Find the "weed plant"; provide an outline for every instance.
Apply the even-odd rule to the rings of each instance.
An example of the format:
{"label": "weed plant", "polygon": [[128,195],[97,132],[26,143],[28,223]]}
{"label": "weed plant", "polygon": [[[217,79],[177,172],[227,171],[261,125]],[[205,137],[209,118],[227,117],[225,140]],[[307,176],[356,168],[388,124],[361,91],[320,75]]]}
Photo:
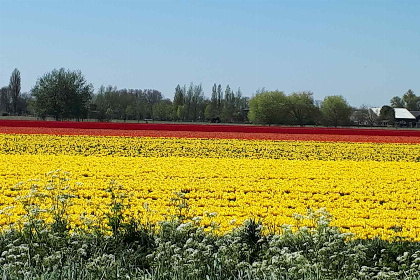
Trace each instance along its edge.
{"label": "weed plant", "polygon": [[[121,187],[115,183],[110,184],[111,205],[102,225],[92,223],[83,228],[71,229],[67,216],[67,207],[73,198],[69,181],[63,172],[54,172],[47,184],[39,186],[33,183],[31,193],[17,200],[23,207],[25,214],[19,221],[8,227],[3,226],[0,235],[0,274],[3,279],[156,279],[309,279],[420,279],[420,243],[405,240],[355,239],[352,234],[340,232],[338,228],[330,226],[331,216],[323,210],[310,211],[305,215],[295,215],[298,221],[304,219],[312,221],[314,227],[301,227],[296,231],[286,225],[276,229],[263,226],[260,220],[250,219],[226,234],[217,234],[217,224],[213,222],[209,229],[200,225],[200,217],[190,216],[187,199],[182,192],[175,194],[172,200],[175,215],[170,215],[158,224],[142,223],[123,214],[129,203],[125,198]],[[51,207],[43,210],[40,206],[45,199],[51,201]],[[7,215],[8,208],[0,211],[0,215]],[[52,221],[47,219],[47,214],[52,217]]]}

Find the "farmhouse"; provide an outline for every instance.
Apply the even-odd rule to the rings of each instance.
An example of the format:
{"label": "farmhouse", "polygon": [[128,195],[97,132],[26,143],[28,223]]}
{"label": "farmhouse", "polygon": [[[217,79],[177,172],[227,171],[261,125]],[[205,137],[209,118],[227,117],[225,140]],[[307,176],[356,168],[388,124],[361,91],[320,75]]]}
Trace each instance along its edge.
{"label": "farmhouse", "polygon": [[[406,126],[411,126],[415,125],[418,119],[411,113],[407,109],[403,108],[394,108],[394,118],[395,124],[397,124],[403,126],[408,125]],[[380,115],[381,108],[377,107],[376,108],[372,108],[370,109],[378,118]],[[384,122],[383,120],[383,124],[387,126],[388,122],[386,119]]]}
{"label": "farmhouse", "polygon": [[410,111],[411,114],[416,118],[416,122],[419,123],[420,121],[420,111]]}

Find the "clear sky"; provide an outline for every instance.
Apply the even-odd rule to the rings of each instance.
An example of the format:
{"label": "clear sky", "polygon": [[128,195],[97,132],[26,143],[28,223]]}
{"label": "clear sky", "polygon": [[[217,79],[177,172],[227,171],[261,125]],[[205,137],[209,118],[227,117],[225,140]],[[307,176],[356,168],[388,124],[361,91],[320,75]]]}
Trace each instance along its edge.
{"label": "clear sky", "polygon": [[115,1],[38,1],[0,0],[0,86],[7,86],[14,67],[21,71],[22,92],[27,92],[35,85],[37,78],[56,68],[63,68],[82,71],[86,79],[94,85],[96,91],[102,85],[112,85],[120,88],[159,89],[165,97],[172,99],[177,84],[202,83],[206,97],[210,96],[213,83],[229,85],[235,92],[239,86],[245,96],[251,96],[260,88],[264,87],[269,90],[281,90],[288,94],[295,91],[311,90],[316,100],[321,100],[328,95],[343,95],[352,106],[369,105],[378,107],[388,103],[393,96],[402,96],[409,88],[420,96],[420,0],[358,0],[347,1],[295,0],[257,1],[210,0],[206,1]]}

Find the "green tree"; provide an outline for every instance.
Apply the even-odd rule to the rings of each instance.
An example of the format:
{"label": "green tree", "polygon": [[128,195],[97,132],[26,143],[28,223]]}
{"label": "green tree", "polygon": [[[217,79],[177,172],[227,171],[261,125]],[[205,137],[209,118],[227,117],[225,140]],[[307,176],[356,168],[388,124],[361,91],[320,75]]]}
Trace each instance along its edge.
{"label": "green tree", "polygon": [[416,111],[420,110],[420,97],[415,95],[413,91],[410,88],[402,97],[402,98],[397,96],[393,97],[390,101],[390,104],[392,108],[405,108],[410,111]]}
{"label": "green tree", "polygon": [[32,100],[32,96],[28,93],[26,92],[22,92],[24,93],[21,93],[17,101],[17,114],[20,114],[27,115],[31,113],[31,109],[30,104]]}
{"label": "green tree", "polygon": [[133,105],[136,103],[136,98],[134,94],[133,95],[133,90],[124,89],[117,91],[118,97],[118,103],[120,115],[120,119],[123,119],[124,121],[128,120],[132,120],[135,119],[135,110]]}
{"label": "green tree", "polygon": [[105,88],[103,85],[99,89],[97,94],[94,98],[94,103],[96,106],[97,113],[96,117],[101,121],[105,120],[108,121],[114,119],[120,119],[122,111],[119,100],[117,88],[110,85]]}
{"label": "green tree", "polygon": [[185,96],[184,101],[185,119],[188,120],[192,120],[193,116],[193,103],[194,89],[194,85],[191,81],[190,85],[187,90]]}
{"label": "green tree", "polygon": [[87,82],[81,72],[82,71],[72,71],[62,68],[58,70],[54,69],[37,80],[36,84],[32,89],[32,94],[35,99],[35,107],[37,114],[43,117],[50,115],[54,117],[57,120],[65,118],[73,118],[82,119],[87,117],[90,103],[93,93],[93,86]]}
{"label": "green tree", "polygon": [[405,103],[402,99],[401,97],[396,96],[394,97],[390,100],[391,107],[396,108],[405,108]]}
{"label": "green tree", "polygon": [[350,125],[350,117],[352,112],[352,108],[342,96],[335,96],[327,96],[323,101],[320,108],[322,116],[322,123],[327,126],[334,126],[336,127],[340,125]]}
{"label": "green tree", "polygon": [[214,116],[212,108],[212,104],[210,103],[205,107],[204,116],[205,120],[208,121],[213,119],[214,117],[212,116]]}
{"label": "green tree", "polygon": [[271,125],[272,124],[282,124],[287,123],[287,113],[286,109],[287,99],[284,92],[275,90],[277,91],[264,91],[255,95],[249,102],[249,111],[248,116],[249,120],[253,123],[259,123]]}
{"label": "green tree", "polygon": [[205,109],[204,100],[205,100],[204,96],[204,92],[201,84],[199,85],[194,86],[194,93],[192,99],[191,107],[192,115],[191,120],[195,121],[204,119],[204,113]]}
{"label": "green tree", "polygon": [[153,112],[153,119],[162,120],[166,121],[171,119],[172,115],[173,105],[171,100],[167,99],[164,99],[159,102],[155,104],[154,103]]}
{"label": "green tree", "polygon": [[223,101],[223,105],[221,113],[221,118],[223,122],[233,122],[233,119],[235,111],[235,98],[234,94],[229,85],[227,85],[225,91],[225,96]]}
{"label": "green tree", "polygon": [[105,88],[102,84],[97,93],[93,98],[93,103],[95,106],[94,114],[94,117],[101,121],[109,120],[107,117],[107,111],[108,107],[105,96]]}
{"label": "green tree", "polygon": [[218,99],[217,86],[215,82],[212,88],[212,93],[210,101],[210,103],[206,106],[205,111],[205,119],[208,120],[215,120],[215,119],[220,117],[219,113],[219,101]]}
{"label": "green tree", "polygon": [[125,110],[125,113],[126,119],[132,120],[135,119],[135,113],[136,113],[133,105],[128,105]]}
{"label": "green tree", "polygon": [[391,107],[386,105],[381,108],[378,120],[384,123],[391,124],[391,125],[395,123],[395,109]]}
{"label": "green tree", "polygon": [[295,92],[287,96],[287,110],[290,115],[290,120],[292,124],[296,124],[302,126],[306,124],[313,124],[318,114],[318,108],[314,105],[313,93],[309,91],[302,92]]}
{"label": "green tree", "polygon": [[183,106],[179,106],[178,105],[177,114],[178,119],[182,120],[186,120],[187,116],[187,114],[186,105],[181,105]]}
{"label": "green tree", "polygon": [[137,121],[139,121],[145,118],[145,115],[147,110],[146,99],[145,95],[143,91],[139,89],[135,89],[134,91],[133,89],[133,95],[135,96],[135,100],[134,105],[135,113]]}
{"label": "green tree", "polygon": [[217,88],[217,113],[219,117],[221,112],[221,111],[223,107],[223,92],[221,84],[219,84]]}
{"label": "green tree", "polygon": [[242,94],[241,90],[239,87],[235,95],[234,107],[235,107],[234,113],[233,117],[235,122],[244,122],[247,118],[246,111],[244,110],[248,109],[249,106],[248,101],[249,103],[249,98],[247,97],[243,97]]}
{"label": "green tree", "polygon": [[17,114],[18,104],[20,95],[21,85],[21,80],[20,71],[16,68],[15,68],[10,78],[9,89],[13,114]]}
{"label": "green tree", "polygon": [[153,118],[153,106],[158,103],[163,99],[163,97],[160,91],[153,89],[147,89],[142,92],[144,93],[147,111],[145,112],[145,116],[148,118]]}
{"label": "green tree", "polygon": [[191,82],[187,90],[186,84],[182,88],[179,84],[175,90],[173,109],[173,113],[176,114],[176,118],[182,120],[187,121],[185,120],[191,121],[204,120],[207,103],[208,101],[204,96],[204,92],[201,84],[199,85],[195,85]]}
{"label": "green tree", "polygon": [[10,112],[10,101],[9,88],[7,87],[2,87],[0,91],[0,112],[4,114]]}
{"label": "green tree", "polygon": [[178,116],[178,111],[179,107],[184,105],[185,88],[180,88],[182,87],[178,84],[175,89],[175,91],[173,103],[173,113],[174,119],[179,119]]}
{"label": "green tree", "polygon": [[415,111],[420,110],[420,97],[416,96],[412,90],[410,89],[403,95],[402,100],[403,100],[405,104],[405,108],[410,111]]}

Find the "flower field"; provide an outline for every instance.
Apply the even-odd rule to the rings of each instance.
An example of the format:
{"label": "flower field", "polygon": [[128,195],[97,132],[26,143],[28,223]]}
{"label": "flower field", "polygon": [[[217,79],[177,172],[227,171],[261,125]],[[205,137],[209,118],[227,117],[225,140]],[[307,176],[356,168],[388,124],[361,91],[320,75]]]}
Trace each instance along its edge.
{"label": "flower field", "polygon": [[[332,225],[363,238],[380,237],[384,239],[401,237],[420,242],[420,131],[364,129],[278,128],[247,126],[165,125],[107,124],[59,122],[8,122],[0,122],[0,210],[7,208],[0,217],[0,225],[4,227],[19,220],[25,211],[15,198],[23,197],[36,185],[40,186],[52,178],[47,173],[58,169],[68,172],[70,191],[74,196],[68,210],[71,225],[83,227],[85,218],[100,219],[106,215],[112,200],[111,187],[115,193],[124,193],[124,200],[131,206],[125,210],[126,214],[144,221],[159,222],[179,209],[173,206],[175,197],[181,197],[188,205],[188,215],[200,217],[202,225],[209,226],[213,221],[220,224],[220,232],[226,232],[251,217],[261,219],[264,224],[273,229],[284,224],[297,225],[293,215],[306,213],[307,209],[325,208],[333,217]],[[49,207],[52,201],[47,198],[42,201],[43,207]]]}

